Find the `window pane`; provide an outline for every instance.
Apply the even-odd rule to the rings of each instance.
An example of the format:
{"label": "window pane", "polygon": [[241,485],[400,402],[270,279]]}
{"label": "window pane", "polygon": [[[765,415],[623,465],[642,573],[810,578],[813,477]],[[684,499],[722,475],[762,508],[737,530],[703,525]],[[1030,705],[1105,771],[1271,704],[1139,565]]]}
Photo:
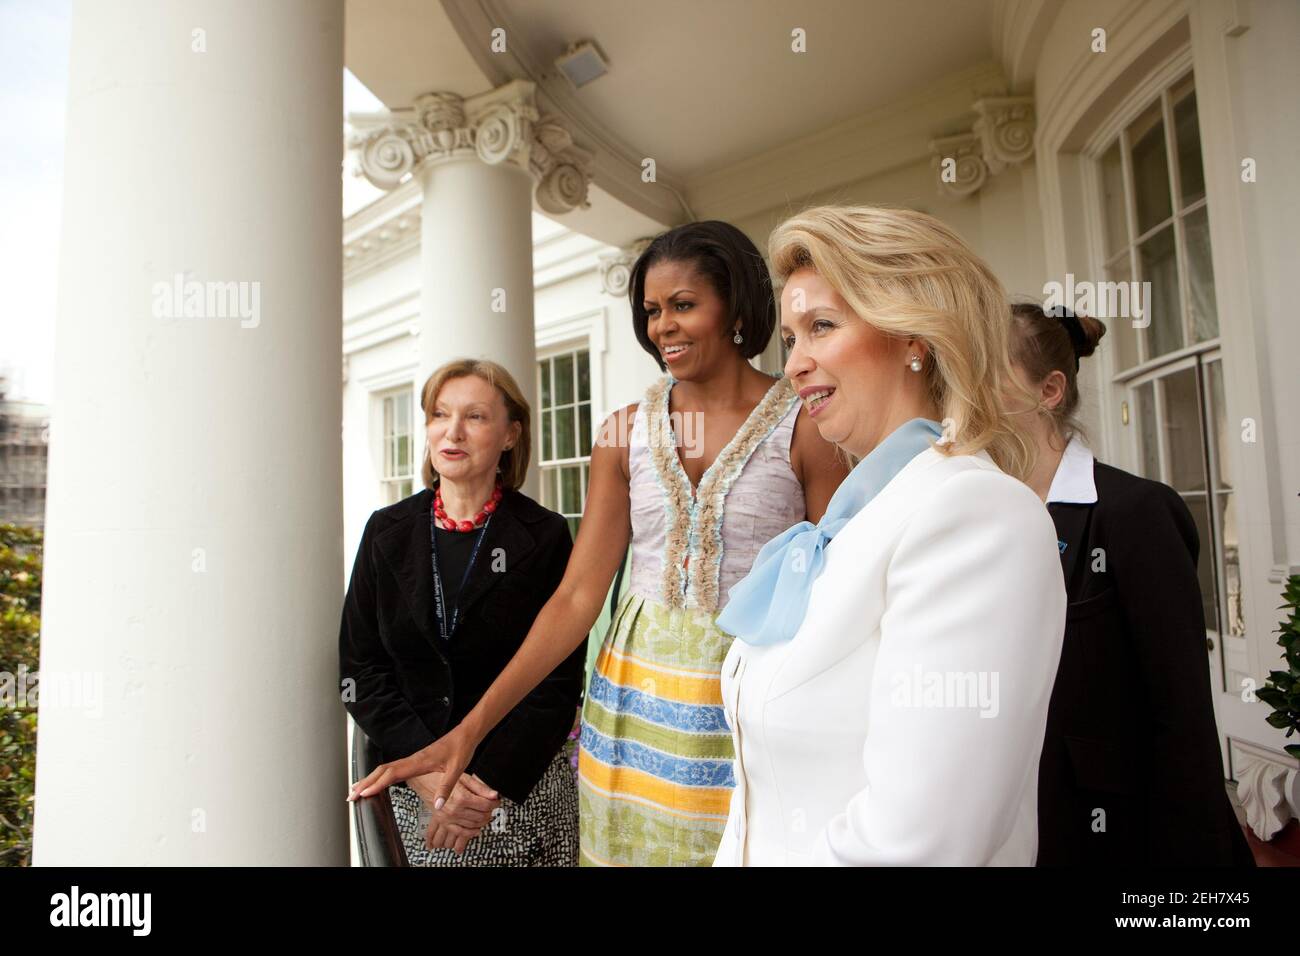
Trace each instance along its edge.
{"label": "window pane", "polygon": [[540,461],[549,461],[554,457],[553,453],[551,437],[552,437],[552,421],[553,413],[548,410],[542,412],[540,433],[541,441],[541,450]]}
{"label": "window pane", "polygon": [[1206,456],[1201,428],[1200,407],[1195,368],[1188,368],[1160,379],[1164,390],[1164,421],[1169,475],[1167,483],[1179,492],[1204,491],[1206,487]]}
{"label": "window pane", "polygon": [[1219,622],[1214,575],[1214,539],[1210,527],[1207,503],[1205,497],[1196,495],[1190,496],[1184,495],[1184,500],[1190,510],[1195,523],[1200,544],[1197,572],[1206,627],[1215,631],[1219,631]]}
{"label": "window pane", "polygon": [[1164,130],[1160,104],[1157,100],[1129,129],[1129,135],[1137,217],[1137,231],[1140,236],[1171,216],[1172,208]]}
{"label": "window pane", "polygon": [[589,352],[584,350],[579,352],[577,356],[578,368],[578,383],[577,400],[582,401],[589,401],[591,396]]}
{"label": "window pane", "polygon": [[570,515],[576,515],[581,513],[581,490],[580,485],[581,471],[580,466],[576,467],[564,467],[560,472],[561,486],[561,512]]}
{"label": "window pane", "polygon": [[1148,360],[1183,347],[1180,302],[1173,227],[1169,226],[1157,233],[1139,247],[1140,281],[1151,282],[1150,301],[1142,304],[1148,311],[1150,326],[1145,329]]}
{"label": "window pane", "polygon": [[548,408],[553,404],[552,399],[551,376],[551,361],[548,359],[540,362],[541,374],[541,405],[543,409]]}
{"label": "window pane", "polygon": [[[1106,337],[1109,341],[1113,335],[1117,356],[1117,365],[1119,369],[1131,368],[1139,363],[1137,331],[1133,326],[1133,320],[1127,316],[1106,317],[1107,332]],[[1109,281],[1129,283],[1132,279],[1129,254],[1125,253],[1107,267],[1106,276]]]}
{"label": "window pane", "polygon": [[591,411],[589,403],[583,403],[579,408],[578,451],[579,456],[586,457],[591,454]]}
{"label": "window pane", "polygon": [[1128,244],[1127,226],[1120,145],[1118,140],[1103,157],[1101,163],[1104,210],[1106,233],[1106,255],[1112,255]]}
{"label": "window pane", "polygon": [[410,496],[414,493],[413,488],[413,479],[406,479],[399,483],[399,500],[403,499]]}
{"label": "window pane", "polygon": [[1190,78],[1173,92],[1175,134],[1182,204],[1185,207],[1205,196],[1205,188],[1199,131],[1196,95]]}
{"label": "window pane", "polygon": [[554,361],[555,389],[555,397],[557,406],[574,402],[573,388],[574,382],[574,357],[571,352],[562,356],[556,357]]}
{"label": "window pane", "polygon": [[556,424],[556,438],[555,459],[576,458],[575,422],[576,416],[574,407],[556,409],[554,413]]}
{"label": "window pane", "polygon": [[399,432],[409,432],[410,428],[410,404],[405,394],[394,396],[392,400],[395,410],[396,427]]}
{"label": "window pane", "polygon": [[1206,341],[1219,336],[1219,329],[1213,269],[1211,254],[1207,207],[1203,207],[1186,216],[1184,221],[1187,262],[1189,295],[1193,334],[1196,342]]}
{"label": "window pane", "polygon": [[1241,582],[1239,547],[1239,535],[1234,504],[1236,496],[1227,492],[1216,495],[1216,503],[1219,509],[1219,525],[1223,539],[1221,551],[1223,555],[1226,629],[1233,636],[1244,636],[1245,630]]}
{"label": "window pane", "polygon": [[555,490],[555,470],[551,468],[545,468],[540,471],[541,487],[541,494],[540,501],[543,506],[554,511],[558,511]]}
{"label": "window pane", "polygon": [[1216,459],[1216,472],[1214,479],[1216,490],[1231,490],[1234,486],[1231,468],[1231,457],[1228,451],[1230,446],[1227,425],[1221,362],[1213,361],[1206,364],[1205,369],[1209,394],[1211,433]]}
{"label": "window pane", "polygon": [[410,439],[409,435],[398,435],[396,446],[396,474],[401,475],[409,474],[411,470],[410,449]]}
{"label": "window pane", "polygon": [[1142,462],[1142,475],[1155,480],[1162,480],[1162,475],[1159,464],[1158,438],[1153,383],[1149,382],[1135,388],[1134,393],[1137,404],[1137,414],[1139,426],[1139,443]]}

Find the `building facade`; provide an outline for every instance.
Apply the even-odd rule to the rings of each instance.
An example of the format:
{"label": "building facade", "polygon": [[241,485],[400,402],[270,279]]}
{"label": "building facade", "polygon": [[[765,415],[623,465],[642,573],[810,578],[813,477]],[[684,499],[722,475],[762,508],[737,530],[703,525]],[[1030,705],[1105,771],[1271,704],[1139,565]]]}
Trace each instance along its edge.
{"label": "building facade", "polygon": [[42,404],[20,401],[10,397],[9,379],[0,374],[0,524],[14,524],[40,530],[44,528],[49,427],[48,407]]}

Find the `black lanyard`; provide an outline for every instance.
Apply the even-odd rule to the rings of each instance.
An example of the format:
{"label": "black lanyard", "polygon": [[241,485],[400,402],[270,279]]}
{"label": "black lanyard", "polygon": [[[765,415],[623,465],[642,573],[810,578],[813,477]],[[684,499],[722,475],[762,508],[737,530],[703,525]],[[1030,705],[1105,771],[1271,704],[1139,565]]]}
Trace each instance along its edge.
{"label": "black lanyard", "polygon": [[490,513],[479,532],[467,564],[458,594],[456,607],[451,610],[450,623],[448,627],[444,593],[437,555],[437,519],[431,505],[430,516],[430,527],[435,599],[435,606],[440,638],[445,644],[454,632],[458,618],[460,600],[492,516]]}

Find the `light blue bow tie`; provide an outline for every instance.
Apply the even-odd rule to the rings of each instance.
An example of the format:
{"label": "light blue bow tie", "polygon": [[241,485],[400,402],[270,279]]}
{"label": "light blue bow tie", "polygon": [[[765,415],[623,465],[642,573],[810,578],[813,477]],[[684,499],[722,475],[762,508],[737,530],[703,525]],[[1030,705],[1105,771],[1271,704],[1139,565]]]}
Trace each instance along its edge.
{"label": "light blue bow tie", "polygon": [[715,621],[719,628],[752,645],[768,645],[791,640],[805,617],[812,585],[822,570],[826,545],[903,467],[941,435],[940,425],[927,419],[915,418],[898,427],[856,465],[834,493],[821,520],[815,525],[805,519],[766,543],[757,556],[749,574],[728,590],[729,602]]}

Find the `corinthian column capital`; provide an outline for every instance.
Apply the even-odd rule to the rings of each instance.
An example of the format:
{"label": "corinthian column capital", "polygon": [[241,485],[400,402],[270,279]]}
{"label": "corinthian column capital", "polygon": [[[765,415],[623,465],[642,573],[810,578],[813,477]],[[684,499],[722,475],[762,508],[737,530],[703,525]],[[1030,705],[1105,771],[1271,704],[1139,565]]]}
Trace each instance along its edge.
{"label": "corinthian column capital", "polygon": [[535,102],[535,88],[531,82],[518,80],[470,98],[447,92],[432,92],[416,97],[412,107],[372,114],[353,114],[348,118],[355,130],[348,143],[356,158],[358,172],[380,189],[393,189],[415,170],[456,159],[475,158],[489,166],[511,164],[533,176],[536,202],[546,213],[559,214],[588,206],[587,191],[591,178],[592,154],[576,145],[569,131],[557,118],[540,115]]}

